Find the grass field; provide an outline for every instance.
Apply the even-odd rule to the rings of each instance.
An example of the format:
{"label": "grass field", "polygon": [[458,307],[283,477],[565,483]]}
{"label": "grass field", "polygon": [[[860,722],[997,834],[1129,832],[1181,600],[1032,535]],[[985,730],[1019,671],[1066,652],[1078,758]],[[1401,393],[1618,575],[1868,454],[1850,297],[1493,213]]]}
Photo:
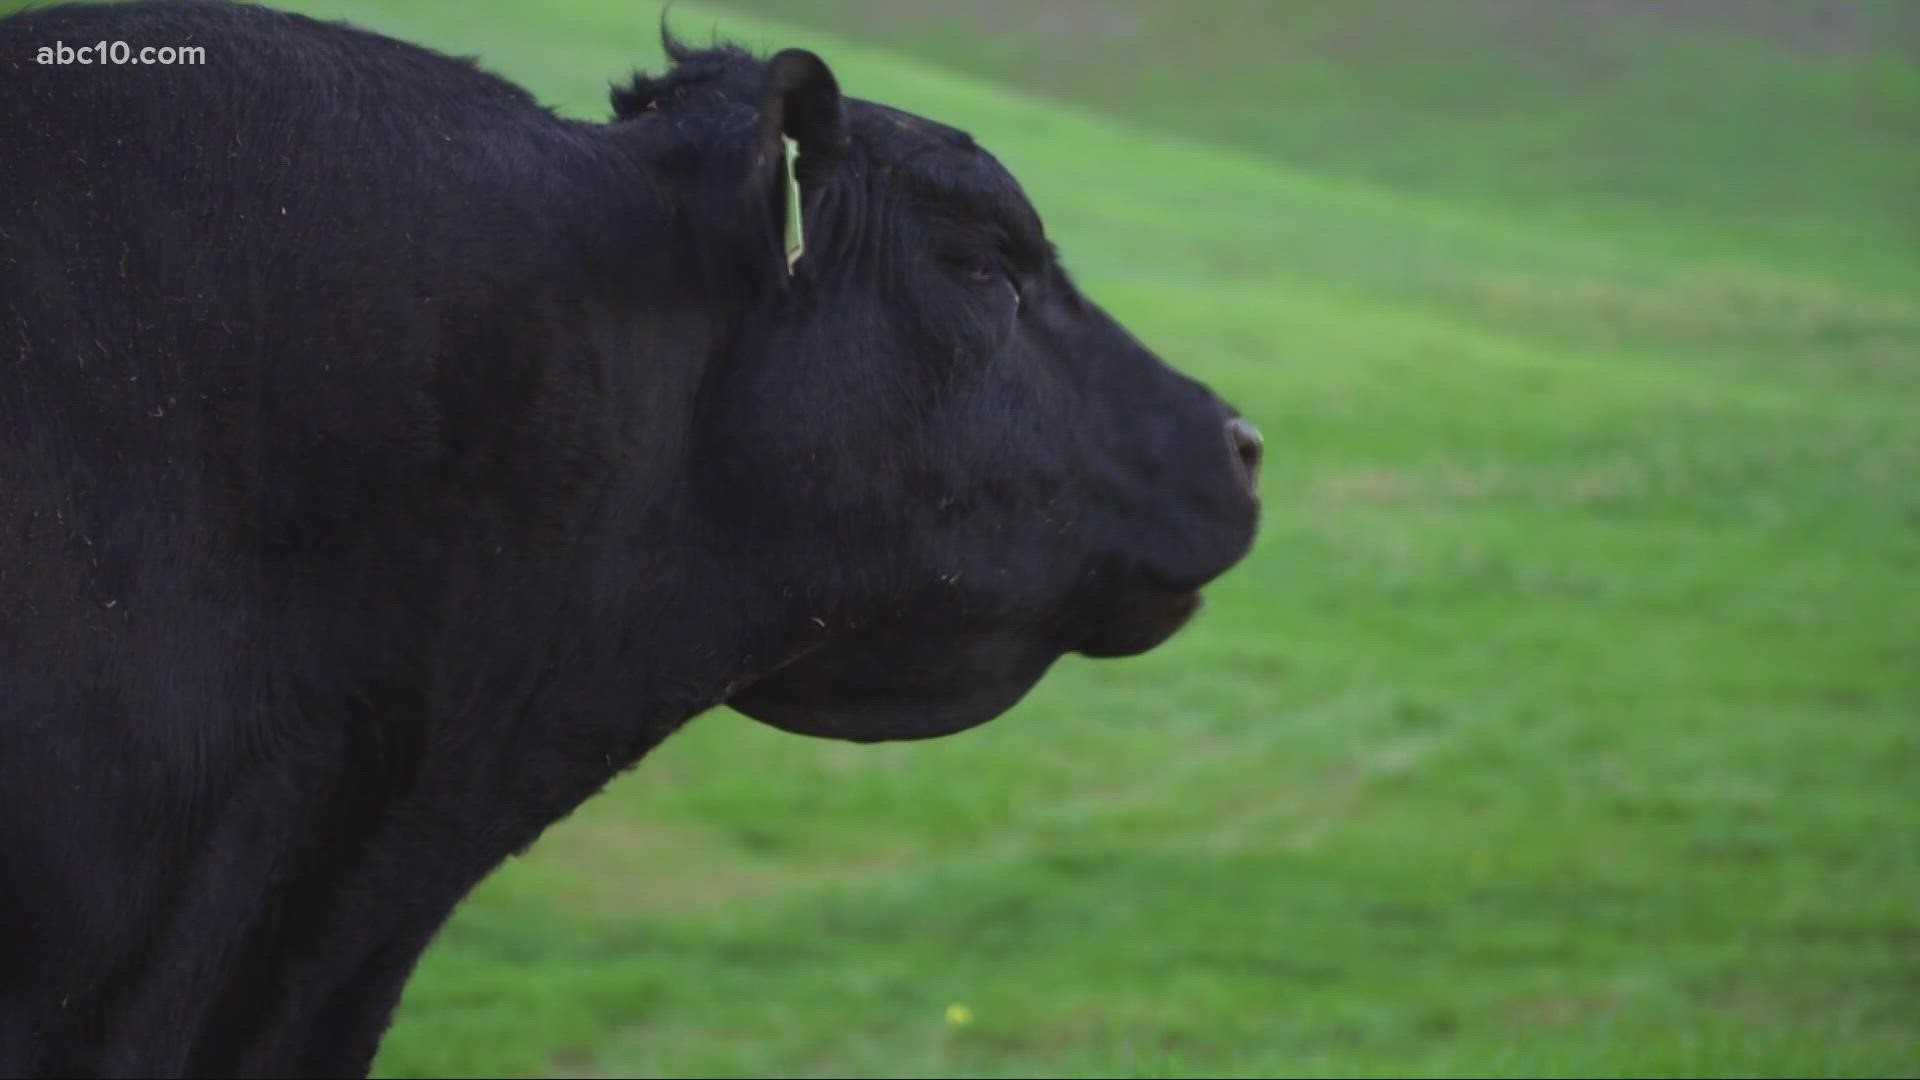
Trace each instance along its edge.
{"label": "grass field", "polygon": [[[1157,348],[1240,404],[1267,432],[1266,525],[1257,549],[1174,644],[1138,661],[1068,663],[1003,721],[945,741],[864,748],[785,736],[724,711],[701,719],[480,888],[426,957],[377,1066],[382,1075],[1912,1075],[1920,1071],[1920,7],[1676,0],[1668,4],[1362,1],[980,4],[757,0],[795,25],[709,4],[677,3],[676,28],[820,49],[848,90],[967,126],[1023,179],[1082,282]],[[302,5],[483,59],[569,111],[601,115],[608,79],[656,61],[655,6],[623,0],[304,0]]]}

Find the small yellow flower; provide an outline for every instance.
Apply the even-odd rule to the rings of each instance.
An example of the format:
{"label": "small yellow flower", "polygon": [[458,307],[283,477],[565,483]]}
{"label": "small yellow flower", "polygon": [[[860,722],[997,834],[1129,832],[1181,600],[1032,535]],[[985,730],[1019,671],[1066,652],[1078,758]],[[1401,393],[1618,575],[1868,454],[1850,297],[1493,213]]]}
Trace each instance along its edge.
{"label": "small yellow flower", "polygon": [[947,1006],[945,1013],[946,1022],[951,1026],[959,1027],[969,1025],[974,1020],[973,1011],[966,1004],[954,1003]]}

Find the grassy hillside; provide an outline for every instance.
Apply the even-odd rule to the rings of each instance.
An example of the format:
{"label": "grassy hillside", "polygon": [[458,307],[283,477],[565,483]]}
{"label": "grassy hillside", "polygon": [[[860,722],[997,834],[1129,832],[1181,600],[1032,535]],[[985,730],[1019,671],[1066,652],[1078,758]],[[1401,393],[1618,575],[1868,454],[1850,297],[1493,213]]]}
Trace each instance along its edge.
{"label": "grassy hillside", "polygon": [[1920,266],[1920,8],[1907,0],[1450,0],[1440,4],[1397,0],[1202,0],[1177,5],[1138,0],[969,0],[733,0],[732,7],[781,14],[1159,130],[1197,136],[1319,174],[1445,198],[1541,227],[1631,232],[1637,244],[1672,255],[1743,255],[1807,261],[1851,280],[1893,284]]}
{"label": "grassy hillside", "polygon": [[[1698,18],[1681,29],[1632,22],[1634,78],[1581,93],[1515,45],[1541,83],[1502,96],[1479,93],[1495,52],[1478,30],[1360,20],[1404,46],[1340,64],[1328,6],[1242,4],[1230,23],[1180,11],[1179,95],[1141,48],[1089,38],[1111,67],[1083,60],[1031,19],[913,36],[865,7],[801,0],[779,6],[895,50],[703,5],[676,4],[677,28],[820,49],[849,90],[967,126],[1023,179],[1078,276],[1148,341],[1242,406],[1268,433],[1267,523],[1258,547],[1191,630],[1151,657],[1116,663],[1069,662],[1007,719],[946,741],[871,748],[798,739],[723,712],[700,720],[479,890],[427,957],[378,1065],[382,1075],[1904,1075],[1920,1065],[1920,264],[1898,202],[1911,194],[1920,94],[1890,29],[1853,51],[1814,51]],[[485,59],[566,109],[599,115],[608,78],[656,60],[653,9],[622,2],[311,0],[303,5]],[[1065,2],[1040,8],[1096,20],[1149,7]],[[1865,85],[1880,111],[1856,125],[1837,101]],[[1905,26],[1900,9],[1847,6]]]}

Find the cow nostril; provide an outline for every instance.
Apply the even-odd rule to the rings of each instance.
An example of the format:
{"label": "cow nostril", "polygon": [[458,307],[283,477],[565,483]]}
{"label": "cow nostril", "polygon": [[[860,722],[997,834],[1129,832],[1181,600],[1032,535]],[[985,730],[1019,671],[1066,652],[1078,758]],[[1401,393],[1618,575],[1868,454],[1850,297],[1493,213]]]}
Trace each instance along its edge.
{"label": "cow nostril", "polygon": [[1228,435],[1237,456],[1244,468],[1248,482],[1252,483],[1257,476],[1263,452],[1263,438],[1257,427],[1243,417],[1234,417],[1227,423]]}

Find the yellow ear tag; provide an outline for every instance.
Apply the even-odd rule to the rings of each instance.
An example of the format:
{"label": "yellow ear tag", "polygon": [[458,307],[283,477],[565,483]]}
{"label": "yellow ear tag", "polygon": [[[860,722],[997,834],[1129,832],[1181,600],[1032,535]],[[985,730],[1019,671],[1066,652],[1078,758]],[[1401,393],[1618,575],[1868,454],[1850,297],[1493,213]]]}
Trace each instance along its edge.
{"label": "yellow ear tag", "polygon": [[801,195],[795,166],[798,152],[796,141],[783,135],[784,167],[786,195],[785,248],[788,272],[792,275],[794,266],[804,252],[804,242],[801,215]]}

